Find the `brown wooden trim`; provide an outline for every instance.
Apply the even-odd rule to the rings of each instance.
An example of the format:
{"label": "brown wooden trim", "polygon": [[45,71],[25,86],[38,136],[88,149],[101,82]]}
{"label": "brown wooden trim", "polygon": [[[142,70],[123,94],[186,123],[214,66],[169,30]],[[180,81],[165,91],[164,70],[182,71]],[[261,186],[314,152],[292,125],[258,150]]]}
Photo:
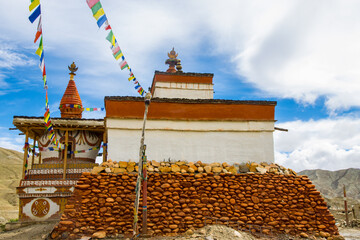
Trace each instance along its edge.
{"label": "brown wooden trim", "polygon": [[36,139],[37,137],[36,136],[34,137],[33,146],[34,146],[32,152],[32,162],[31,166],[35,165],[34,164],[35,155],[35,151]]}
{"label": "brown wooden trim", "polygon": [[[70,159],[67,163],[68,164],[78,164],[76,163],[82,164],[81,162],[79,163],[78,161],[84,161],[84,165],[86,163],[95,163],[96,159],[89,158],[75,157],[74,159]],[[44,164],[54,164],[48,162],[56,162],[58,163],[53,163],[55,164],[64,162],[57,157],[50,157],[48,158],[43,159],[42,163]]]}
{"label": "brown wooden trim", "polygon": [[[66,130],[65,135],[65,144],[64,159],[63,178],[64,180],[66,179],[66,175],[67,159],[68,143],[68,130]],[[73,146],[75,144],[72,144],[72,148]]]}
{"label": "brown wooden trim", "polygon": [[[149,109],[148,119],[177,120],[210,120],[228,121],[235,120],[239,121],[244,120],[274,120],[275,105],[249,104],[202,103],[190,103],[168,102],[151,102]],[[143,119],[144,103],[137,101],[117,101],[105,100],[106,112],[106,117],[116,118],[120,118]]]}
{"label": "brown wooden trim", "polygon": [[[104,145],[103,148],[103,162],[106,162],[107,160],[107,146]],[[103,135],[103,143],[105,143],[106,145],[107,141],[107,135],[106,130]]]}
{"label": "brown wooden trim", "polygon": [[[29,142],[28,144],[29,138],[29,131],[27,127],[25,135],[25,144],[24,151],[23,166],[22,179],[26,178],[25,177],[25,173],[26,167],[25,168],[28,152]],[[28,165],[27,167],[29,167]]]}

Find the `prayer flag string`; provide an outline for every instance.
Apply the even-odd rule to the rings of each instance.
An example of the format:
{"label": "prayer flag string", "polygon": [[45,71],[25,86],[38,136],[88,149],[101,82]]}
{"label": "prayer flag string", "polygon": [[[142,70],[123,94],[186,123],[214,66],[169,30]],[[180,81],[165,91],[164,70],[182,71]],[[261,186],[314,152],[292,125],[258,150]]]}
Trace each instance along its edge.
{"label": "prayer flag string", "polygon": [[106,38],[111,44],[111,47],[112,53],[116,61],[120,60],[119,65],[121,69],[122,70],[127,69],[129,72],[129,76],[128,80],[133,82],[135,90],[141,95],[139,96],[145,96],[146,92],[142,87],[138,81],[136,79],[132,70],[126,60],[119,46],[111,27],[109,23],[105,13],[102,7],[100,0],[86,0],[87,3],[92,12],[94,18],[96,19],[98,27],[100,28],[104,25],[105,25],[104,29],[109,32]]}
{"label": "prayer flag string", "polygon": [[[81,109],[82,107],[81,105],[73,104],[61,104],[59,107],[59,109],[67,107],[65,108],[77,108]],[[99,111],[105,111],[105,108],[84,108],[84,111],[90,111],[88,112]]]}
{"label": "prayer flag string", "polygon": [[[105,146],[107,146],[106,142],[105,144],[104,142],[101,146],[97,147],[93,147],[88,149],[72,151],[67,151],[69,155],[70,154],[81,153],[85,153],[90,151],[97,150]],[[39,150],[43,152],[46,151],[57,151],[59,152],[63,150],[63,149],[58,148],[54,147],[49,147],[43,148],[45,147],[39,147]]]}
{"label": "prayer flag string", "polygon": [[44,56],[43,37],[42,25],[41,8],[40,0],[31,0],[29,7],[30,14],[29,19],[30,22],[33,23],[39,18],[37,29],[35,36],[34,43],[35,43],[40,39],[38,48],[35,53],[39,56],[40,60],[39,67],[42,72],[42,75],[45,92],[46,92],[45,107],[44,122],[46,130],[50,133],[48,137],[53,144],[60,148],[63,148],[62,144],[57,140],[52,126],[49,107],[48,94],[48,89],[46,75],[45,60]]}

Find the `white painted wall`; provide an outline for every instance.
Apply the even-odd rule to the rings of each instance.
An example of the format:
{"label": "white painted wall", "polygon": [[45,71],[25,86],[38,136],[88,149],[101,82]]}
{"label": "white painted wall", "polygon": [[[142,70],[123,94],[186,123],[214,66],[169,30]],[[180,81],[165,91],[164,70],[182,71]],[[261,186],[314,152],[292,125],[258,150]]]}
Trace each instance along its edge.
{"label": "white painted wall", "polygon": [[[224,122],[218,121],[181,121],[149,120],[146,127],[145,142],[147,145],[147,155],[149,160],[156,160],[161,161],[165,159],[184,160],[195,162],[200,160],[207,163],[216,162],[239,163],[250,161],[255,162],[274,162],[274,152],[273,139],[274,121],[241,121],[237,122],[231,121]],[[109,146],[108,147],[108,158],[118,161],[138,160],[142,121],[138,120],[114,119],[106,119]]]}
{"label": "white painted wall", "polygon": [[197,99],[213,99],[213,84],[186,83],[182,83],[160,82],[156,82],[155,85],[154,93],[154,97],[165,98],[176,98]]}

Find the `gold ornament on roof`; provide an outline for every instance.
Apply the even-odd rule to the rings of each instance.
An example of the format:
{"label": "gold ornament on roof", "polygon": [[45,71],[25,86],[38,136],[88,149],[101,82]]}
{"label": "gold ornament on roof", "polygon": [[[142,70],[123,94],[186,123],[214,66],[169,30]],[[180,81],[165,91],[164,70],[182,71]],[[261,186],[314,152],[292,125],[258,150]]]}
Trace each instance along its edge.
{"label": "gold ornament on roof", "polygon": [[165,72],[171,73],[175,73],[178,71],[175,68],[176,64],[178,63],[178,59],[177,58],[178,54],[175,52],[174,47],[173,47],[171,51],[167,54],[169,58],[165,62],[165,64],[168,64],[169,66],[168,70]]}
{"label": "gold ornament on roof", "polygon": [[174,47],[173,47],[171,51],[167,54],[170,59],[176,59],[178,57],[178,53],[175,52]]}
{"label": "gold ornament on roof", "polygon": [[69,74],[74,74],[75,76],[75,72],[78,70],[78,66],[77,68],[74,62],[69,66],[68,65],[68,69],[69,69],[71,73]]}

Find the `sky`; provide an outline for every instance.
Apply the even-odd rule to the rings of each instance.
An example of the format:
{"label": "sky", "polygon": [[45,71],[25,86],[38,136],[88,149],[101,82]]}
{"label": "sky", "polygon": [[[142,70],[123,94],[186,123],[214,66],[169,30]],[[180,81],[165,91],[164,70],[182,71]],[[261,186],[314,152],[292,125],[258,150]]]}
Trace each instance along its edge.
{"label": "sky", "polygon": [[[145,89],[150,86],[155,70],[166,71],[167,67],[164,63],[173,46],[179,54],[184,72],[214,73],[214,98],[241,100],[268,100],[277,101],[275,116],[277,127],[286,128],[288,132],[274,131],[275,162],[298,171],[309,169],[337,170],[347,168],[360,168],[360,1],[322,0],[316,1],[276,0],[268,1],[214,0],[180,1],[102,0],[102,5],[121,49],[136,77]],[[64,0],[60,1],[41,1],[45,59],[51,116],[60,117],[59,104],[69,79],[68,67],[74,60],[79,69],[75,79],[84,107],[104,107],[104,96],[139,96],[127,79],[127,71],[121,71],[111,53],[104,29],[99,29],[85,0],[76,1]],[[38,57],[35,53],[38,44],[33,43],[37,25],[29,22],[29,0],[1,1],[0,16],[0,116],[0,147],[8,148],[21,151],[25,139],[16,131],[10,131],[13,116],[40,116],[44,115],[45,97]],[[103,118],[104,112],[84,112],[84,118]]]}

